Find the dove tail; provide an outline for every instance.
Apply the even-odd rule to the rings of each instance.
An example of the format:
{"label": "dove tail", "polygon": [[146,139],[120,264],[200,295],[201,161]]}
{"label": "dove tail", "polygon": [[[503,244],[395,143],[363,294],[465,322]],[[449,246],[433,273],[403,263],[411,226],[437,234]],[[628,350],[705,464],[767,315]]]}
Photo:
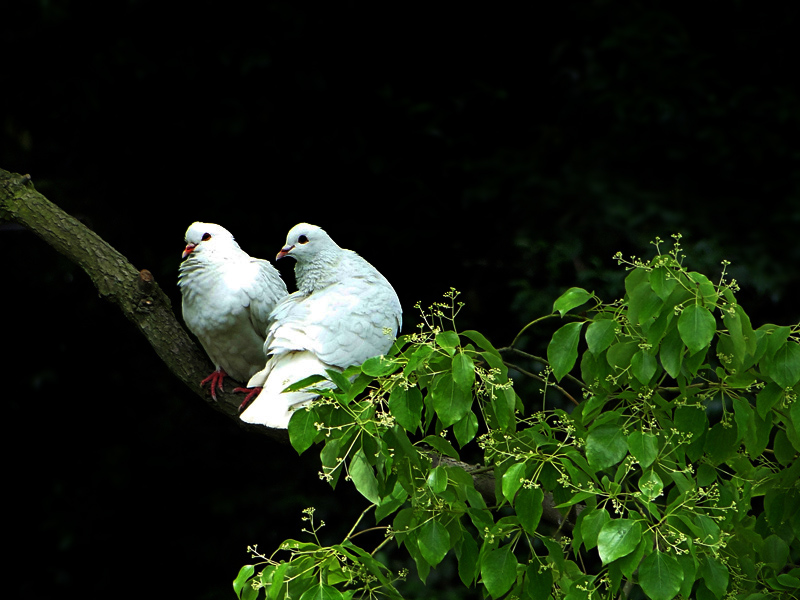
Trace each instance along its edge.
{"label": "dove tail", "polygon": [[288,386],[312,375],[325,375],[325,369],[331,367],[320,361],[312,352],[302,351],[273,356],[268,362],[265,369],[253,376],[248,384],[251,388],[260,385],[264,388],[260,393],[240,416],[243,421],[273,428],[286,428],[293,413],[318,395],[310,391],[287,392],[282,391]]}

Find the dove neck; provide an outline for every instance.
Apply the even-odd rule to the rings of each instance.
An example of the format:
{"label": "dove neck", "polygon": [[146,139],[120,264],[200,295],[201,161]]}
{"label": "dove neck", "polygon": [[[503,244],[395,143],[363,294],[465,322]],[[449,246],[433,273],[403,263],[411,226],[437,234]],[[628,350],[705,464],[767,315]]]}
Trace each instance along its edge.
{"label": "dove neck", "polygon": [[186,258],[181,264],[179,268],[179,286],[185,286],[189,281],[198,282],[208,280],[213,280],[219,276],[219,269],[224,267],[225,264],[240,264],[241,251],[237,248],[232,251],[207,253],[201,256],[193,254]]}
{"label": "dove neck", "polygon": [[314,260],[309,262],[297,262],[295,269],[296,282],[299,291],[306,295],[310,294],[315,291],[322,289],[334,283],[339,280],[340,265],[342,258],[342,253],[321,253],[316,256]]}

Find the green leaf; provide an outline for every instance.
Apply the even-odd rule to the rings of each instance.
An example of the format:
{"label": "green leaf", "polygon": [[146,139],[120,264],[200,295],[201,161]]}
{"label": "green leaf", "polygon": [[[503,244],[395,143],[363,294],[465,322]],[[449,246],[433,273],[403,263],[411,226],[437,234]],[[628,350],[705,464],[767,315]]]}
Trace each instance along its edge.
{"label": "green leaf", "polygon": [[669,297],[677,284],[677,279],[669,275],[669,270],[665,267],[662,266],[652,269],[649,275],[649,283],[651,288],[660,299],[666,301]]}
{"label": "green leaf", "polygon": [[267,589],[267,597],[272,600],[276,600],[280,596],[286,574],[292,564],[287,562],[281,562],[274,570],[271,575],[271,581],[269,586]]}
{"label": "green leaf", "polygon": [[[283,391],[285,392],[302,390],[308,388],[313,388],[314,384],[327,381],[329,378],[319,374],[315,374],[304,378],[287,386]],[[349,380],[348,385],[349,387]]]}
{"label": "green leaf", "polygon": [[639,582],[643,590],[651,600],[670,600],[676,596],[680,590],[684,575],[676,557],[656,550],[642,561],[639,568]]}
{"label": "green leaf", "polygon": [[350,461],[349,472],[350,477],[358,491],[368,500],[375,504],[380,504],[379,488],[378,483],[371,465],[367,459],[363,449],[358,449]]}
{"label": "green leaf", "polygon": [[319,417],[314,409],[308,407],[295,410],[289,422],[288,431],[291,444],[300,455],[313,444],[314,440],[318,433],[315,423],[319,422]]}
{"label": "green leaf", "polygon": [[633,574],[639,567],[646,548],[649,552],[652,547],[652,536],[643,534],[640,542],[634,550],[634,551],[618,559],[614,564],[626,578],[631,578]]}
{"label": "green leaf", "polygon": [[453,331],[443,331],[436,334],[435,339],[436,342],[440,347],[448,349],[454,349],[459,346],[459,338],[457,333]]}
{"label": "green leaf", "polygon": [[539,488],[527,488],[523,487],[517,493],[514,503],[514,507],[520,522],[525,531],[532,535],[534,534],[542,516],[543,510],[544,492]]}
{"label": "green leaf", "polygon": [[606,355],[607,361],[611,366],[621,370],[627,369],[630,365],[631,360],[634,354],[639,350],[637,341],[628,341],[614,344],[609,348]]}
{"label": "green leaf", "polygon": [[638,431],[633,431],[627,436],[627,441],[630,452],[643,468],[647,468],[653,463],[657,456],[658,452],[658,439],[655,435]]}
{"label": "green leaf", "polygon": [[800,344],[794,342],[789,340],[779,347],[769,361],[768,371],[767,372],[774,382],[784,389],[792,387],[800,380]]}
{"label": "green leaf", "polygon": [[514,497],[524,482],[526,466],[524,462],[522,463],[514,463],[502,474],[502,491],[503,495],[509,503],[513,503]]}
{"label": "green leaf", "polygon": [[392,490],[388,495],[384,495],[381,499],[381,504],[375,508],[375,521],[378,523],[388,516],[395,513],[405,502],[409,494],[405,490],[401,482],[397,480]]}
{"label": "green leaf", "polygon": [[399,365],[390,358],[383,356],[375,356],[365,360],[361,367],[362,372],[373,377],[380,377],[388,375],[395,371]]}
{"label": "green leaf", "polygon": [[459,461],[460,458],[455,449],[449,441],[438,435],[429,435],[422,439],[421,442],[429,445],[439,453]]}
{"label": "green leaf", "polygon": [[[405,430],[398,425],[396,425],[388,430],[385,435],[384,440],[394,453],[396,462],[406,459],[415,467],[421,468],[420,453],[418,449],[411,443]],[[330,441],[326,446],[330,445]]]}
{"label": "green leaf", "polygon": [[510,590],[516,579],[516,572],[518,564],[517,560],[512,551],[510,545],[506,545],[502,547],[488,552],[484,557],[481,563],[481,575],[482,581],[490,595],[494,598],[498,598]]}
{"label": "green leaf", "polygon": [[[505,430],[511,429],[516,425],[515,412],[518,406],[519,400],[513,388],[507,387],[497,390],[491,401],[491,407],[493,411],[500,429]],[[494,421],[491,426],[495,426]]]}
{"label": "green leaf", "polygon": [[453,432],[459,444],[462,448],[468,443],[473,440],[478,430],[478,419],[474,412],[470,411],[460,420],[453,425]]}
{"label": "green leaf", "polygon": [[553,374],[558,381],[572,369],[577,359],[578,354],[577,350],[580,337],[580,333],[583,323],[581,322],[572,322],[564,325],[555,332],[547,348],[547,358],[553,370]]}
{"label": "green leaf", "polygon": [[786,565],[787,560],[789,556],[790,549],[786,542],[778,536],[773,534],[766,538],[763,543],[762,547],[759,552],[759,556],[762,561],[777,571],[783,569]]}
{"label": "green leaf", "polygon": [[685,598],[691,598],[691,591],[697,578],[697,571],[698,563],[697,559],[687,552],[677,557],[678,562],[683,572],[683,581],[681,585],[680,593]]}
{"label": "green leaf", "polygon": [[735,421],[737,425],[738,433],[738,437],[742,439],[748,452],[751,453],[751,447],[755,445],[756,439],[756,433],[754,423],[754,411],[748,400],[740,398],[733,398],[732,402],[733,404]]}
{"label": "green leaf", "polygon": [[683,354],[685,347],[680,335],[678,328],[673,326],[666,334],[661,343],[659,355],[663,368],[673,379],[678,377],[681,371],[681,366]]}
{"label": "green leaf", "polygon": [[706,555],[700,562],[699,574],[702,576],[706,586],[717,598],[722,598],[727,591],[729,579],[729,573],[726,566],[711,555]]}
{"label": "green leaf", "polygon": [[607,319],[590,323],[585,333],[585,337],[589,350],[592,354],[597,355],[610,346],[615,338],[615,332],[617,324],[614,320]]}
{"label": "green leaf", "polygon": [[795,399],[790,406],[789,413],[791,421],[796,431],[800,432],[800,401],[797,399]]}
{"label": "green leaf", "polygon": [[473,341],[478,347],[495,355],[500,356],[499,353],[484,335],[474,330],[467,330],[460,333],[461,335]]}
{"label": "green leaf", "polygon": [[407,376],[412,372],[418,369],[422,365],[426,364],[429,358],[434,353],[434,348],[430,345],[424,345],[418,347],[411,355],[406,366],[402,372]]}
{"label": "green leaf", "polygon": [[402,386],[396,386],[390,393],[388,404],[390,412],[395,418],[396,422],[406,430],[413,433],[420,427],[423,402],[422,394],[418,387],[409,388],[407,389]]}
{"label": "green leaf", "polygon": [[779,348],[783,346],[788,339],[791,332],[791,327],[787,326],[776,326],[771,324],[767,324],[759,328],[759,330],[767,333],[765,341],[766,342],[765,355],[767,357],[772,357]]}
{"label": "green leaf", "polygon": [[250,579],[253,575],[255,569],[253,565],[244,565],[240,570],[233,582],[233,588],[238,598],[249,600],[256,597],[258,591],[253,589],[249,582]]}
{"label": "green leaf", "polygon": [[628,450],[626,440],[622,430],[619,426],[611,424],[599,425],[588,434],[586,442],[586,456],[591,467],[600,470],[613,466],[624,458]]}
{"label": "green leaf", "polygon": [[[386,576],[391,574],[387,567],[373,557],[363,549],[346,539],[343,543],[331,547],[349,556],[356,555],[358,556],[353,558],[367,568],[371,574],[375,576],[378,580],[386,586],[391,586],[391,579]],[[384,588],[390,597],[397,599],[402,600],[399,594],[392,586],[388,588]]]}
{"label": "green leaf", "polygon": [[427,478],[427,485],[435,494],[441,494],[447,487],[447,473],[444,467],[438,466],[431,470]]}
{"label": "green leaf", "polygon": [[474,582],[477,572],[477,564],[479,556],[479,552],[477,544],[472,535],[467,534],[463,534],[459,543],[456,547],[456,554],[458,562],[458,568],[459,576],[463,584],[468,587]]}
{"label": "green leaf", "polygon": [[533,600],[547,600],[552,598],[551,594],[553,582],[553,569],[550,568],[540,569],[539,560],[534,560],[527,565],[525,573],[525,595],[523,597]]}
{"label": "green leaf", "polygon": [[709,546],[713,546],[720,541],[720,529],[716,522],[712,518],[707,515],[701,514],[697,514],[694,520],[697,528],[698,536],[700,542]]}
{"label": "green leaf", "polygon": [[673,327],[673,322],[678,323],[672,310],[664,310],[659,314],[657,318],[647,325],[647,327],[643,327],[643,331],[646,335],[646,341],[654,350],[658,348],[667,331]]}
{"label": "green leaf", "polygon": [[776,383],[768,383],[765,387],[758,392],[756,401],[757,411],[760,417],[764,419],[768,413],[779,400],[783,397],[784,391]]}
{"label": "green leaf", "polygon": [[417,523],[413,509],[409,507],[401,510],[396,514],[393,520],[392,527],[399,545],[402,544],[407,546],[412,543],[411,534],[416,532],[414,528]]}
{"label": "green leaf", "polygon": [[642,533],[641,523],[632,519],[612,519],[603,525],[598,535],[598,552],[602,562],[605,565],[634,551],[639,543]]}
{"label": "green leaf", "polygon": [[664,485],[661,479],[655,471],[650,470],[639,479],[638,486],[642,493],[651,501],[652,501],[661,495],[664,487]]}
{"label": "green leaf", "polygon": [[452,376],[455,384],[465,392],[470,392],[475,380],[475,367],[472,358],[463,352],[457,352],[452,359]]}
{"label": "green leaf", "polygon": [[702,305],[714,307],[715,306],[719,296],[717,293],[715,285],[708,279],[708,277],[698,272],[692,272],[688,273],[689,279],[693,281],[696,285],[698,293]]}
{"label": "green leaf", "polygon": [[585,514],[580,523],[580,532],[585,548],[589,550],[597,546],[598,537],[601,530],[605,524],[612,520],[607,510],[603,508],[588,508],[584,510]]}
{"label": "green leaf", "polygon": [[435,376],[432,390],[430,395],[433,407],[444,427],[449,427],[464,417],[466,413],[470,411],[472,404],[472,393],[457,386],[450,372],[444,372]]}
{"label": "green leaf", "polygon": [[300,600],[343,600],[343,594],[335,588],[329,585],[321,583],[317,583],[308,589],[300,596]]}
{"label": "green leaf", "polygon": [[327,378],[335,384],[337,388],[343,392],[349,392],[351,385],[351,381],[340,372],[336,370],[332,369],[326,369],[326,374]]}
{"label": "green leaf", "polygon": [[691,354],[698,352],[703,349],[708,347],[716,331],[716,322],[714,317],[708,309],[698,304],[687,306],[682,312],[678,320],[678,328],[681,338],[688,348]]}
{"label": "green leaf", "polygon": [[659,313],[663,306],[664,301],[655,294],[652,289],[648,280],[642,280],[636,287],[629,291],[628,296],[628,318],[631,323],[638,325],[642,325]]}
{"label": "green leaf", "polygon": [[749,317],[740,305],[736,305],[735,311],[740,320],[742,333],[746,346],[746,354],[750,356],[754,356],[757,350],[757,337],[754,331]]}
{"label": "green leaf", "polygon": [[419,528],[417,543],[422,556],[430,565],[435,567],[443,559],[450,547],[450,536],[447,528],[438,521],[434,519],[430,519]]}
{"label": "green leaf", "polygon": [[643,350],[640,350],[631,357],[631,370],[635,377],[642,385],[646,385],[650,381],[657,369],[657,362],[654,356]]}
{"label": "green leaf", "polygon": [[554,311],[558,311],[562,318],[570,309],[580,306],[588,301],[593,296],[582,288],[574,287],[568,290],[563,294],[554,302],[553,309]]}
{"label": "green leaf", "polygon": [[610,385],[607,377],[614,373],[608,363],[605,351],[596,356],[589,351],[585,351],[581,357],[580,372],[582,380],[588,384],[591,388],[604,387]]}
{"label": "green leaf", "polygon": [[708,431],[704,447],[707,458],[712,466],[716,466],[721,464],[731,458],[737,453],[739,445],[738,441],[738,428],[728,427],[721,423],[717,423]]}
{"label": "green leaf", "polygon": [[487,509],[468,508],[467,513],[476,529],[483,535],[483,531],[491,530],[495,524],[491,514]]}
{"label": "green leaf", "polygon": [[649,271],[644,268],[638,267],[630,271],[630,272],[626,277],[624,282],[625,290],[628,295],[632,294],[634,290],[642,284],[649,281]]}
{"label": "green leaf", "polygon": [[722,310],[723,323],[727,329],[730,339],[734,357],[737,365],[741,365],[744,361],[747,351],[748,346],[743,331],[743,326],[741,318],[739,314],[736,310],[726,310]]}

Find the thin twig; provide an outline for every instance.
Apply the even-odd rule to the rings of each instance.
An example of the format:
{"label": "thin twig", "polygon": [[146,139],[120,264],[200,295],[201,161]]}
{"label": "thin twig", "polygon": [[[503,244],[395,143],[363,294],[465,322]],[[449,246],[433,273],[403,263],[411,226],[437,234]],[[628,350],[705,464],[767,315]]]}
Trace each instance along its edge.
{"label": "thin twig", "polygon": [[571,402],[577,406],[579,403],[570,393],[557,384],[548,381],[544,378],[536,374],[529,372],[514,364],[506,361],[505,364],[525,375],[535,379],[550,387],[555,388],[568,398]]}
{"label": "thin twig", "polygon": [[[523,351],[513,347],[507,347],[498,349],[498,352],[512,352],[526,358],[540,362],[543,364],[548,365],[549,363],[546,359]],[[564,376],[583,389],[589,389],[585,383],[568,373]]]}
{"label": "thin twig", "polygon": [[557,316],[556,312],[551,314],[547,315],[538,318],[524,326],[518,333],[515,337],[510,346],[514,347],[516,343],[522,334],[530,327],[543,320]]}

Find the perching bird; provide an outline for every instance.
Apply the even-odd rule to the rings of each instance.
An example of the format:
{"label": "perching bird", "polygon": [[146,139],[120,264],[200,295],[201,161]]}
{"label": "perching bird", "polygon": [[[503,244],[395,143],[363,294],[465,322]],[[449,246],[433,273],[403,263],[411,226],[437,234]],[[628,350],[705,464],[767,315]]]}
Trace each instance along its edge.
{"label": "perching bird", "polygon": [[182,295],[182,310],[184,319],[190,331],[196,335],[216,368],[200,385],[210,384],[211,396],[216,400],[216,390],[222,390],[222,380],[227,375],[239,381],[246,382],[265,365],[264,343],[270,314],[277,302],[288,296],[286,286],[276,268],[268,261],[251,257],[240,248],[229,231],[218,224],[195,222],[188,229],[185,236],[186,245],[179,271],[179,285]]}
{"label": "perching bird", "polygon": [[391,285],[375,268],[353,251],[340,248],[322,228],[302,222],[289,231],[286,244],[277,255],[277,260],[288,255],[296,260],[295,273],[298,290],[279,303],[270,316],[271,321],[265,345],[268,360],[265,368],[250,379],[248,387],[264,386],[259,394],[240,416],[241,420],[277,428],[286,428],[294,410],[316,396],[313,392],[282,392],[287,386],[314,374],[325,375],[325,369],[342,370],[348,366],[360,364],[368,358],[386,353],[391,347],[401,326],[402,312],[398,297]]}

